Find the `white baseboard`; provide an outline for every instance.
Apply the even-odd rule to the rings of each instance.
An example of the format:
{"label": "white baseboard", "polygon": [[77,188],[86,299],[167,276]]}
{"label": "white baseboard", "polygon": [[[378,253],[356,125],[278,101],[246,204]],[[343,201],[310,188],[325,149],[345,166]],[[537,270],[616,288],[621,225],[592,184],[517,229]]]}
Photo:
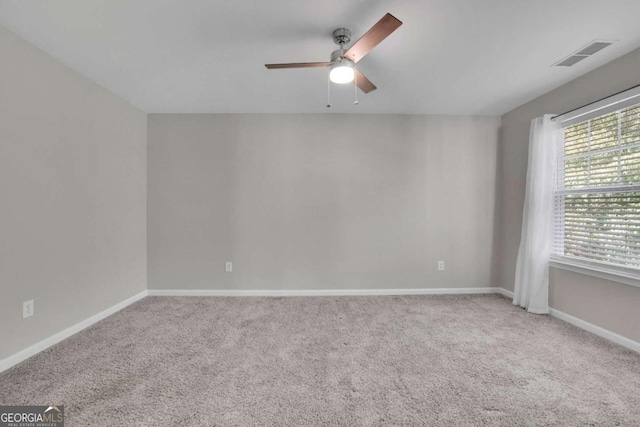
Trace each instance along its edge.
{"label": "white baseboard", "polygon": [[[640,343],[598,326],[553,308],[549,308],[549,315],[564,321],[615,343],[640,353]],[[509,298],[513,298],[513,292],[503,288],[496,288],[498,289],[497,293]]]}
{"label": "white baseboard", "polygon": [[496,288],[498,293],[508,298],[513,298],[514,294],[513,292],[504,288],[498,287],[500,288]]}
{"label": "white baseboard", "polygon": [[145,290],[97,314],[74,325],[19,352],[0,360],[0,373],[48,348],[75,334],[133,303],[147,296],[148,291]]}
{"label": "white baseboard", "polygon": [[502,293],[498,287],[475,287],[471,288],[440,288],[398,289],[355,289],[345,290],[341,289],[319,290],[157,290],[148,290],[148,296],[206,296],[229,297],[250,296],[273,297],[310,296],[344,296],[387,295],[443,295],[476,294],[489,294]]}
{"label": "white baseboard", "polygon": [[640,353],[640,343],[588,322],[568,314],[556,309],[550,308],[550,315],[573,325],[620,345]]}

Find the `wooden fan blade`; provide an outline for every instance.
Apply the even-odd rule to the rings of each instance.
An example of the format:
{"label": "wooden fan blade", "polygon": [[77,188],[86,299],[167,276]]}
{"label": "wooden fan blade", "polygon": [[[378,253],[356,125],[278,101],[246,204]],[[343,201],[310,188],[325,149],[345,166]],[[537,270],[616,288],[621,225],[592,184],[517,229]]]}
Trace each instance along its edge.
{"label": "wooden fan blade", "polygon": [[388,13],[380,20],[365,34],[352,46],[347,50],[343,57],[347,58],[356,63],[360,60],[376,46],[398,28],[402,25],[402,22],[389,13]]}
{"label": "wooden fan blade", "polygon": [[276,69],[297,68],[301,68],[322,67],[326,67],[330,66],[330,62],[311,62],[307,63],[292,63],[270,64],[265,64],[266,69]]}
{"label": "wooden fan blade", "polygon": [[377,89],[375,85],[365,76],[358,70],[356,68],[355,72],[356,76],[356,83],[359,89],[363,91],[364,93],[368,93],[372,91]]}

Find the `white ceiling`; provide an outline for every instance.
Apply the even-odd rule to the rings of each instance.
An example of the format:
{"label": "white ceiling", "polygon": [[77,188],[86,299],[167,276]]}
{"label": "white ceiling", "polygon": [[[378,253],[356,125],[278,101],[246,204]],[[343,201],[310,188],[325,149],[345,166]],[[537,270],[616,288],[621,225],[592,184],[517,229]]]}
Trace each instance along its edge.
{"label": "white ceiling", "polygon": [[[502,114],[640,46],[640,0],[306,0],[0,0],[0,23],[37,46],[148,113],[315,113],[322,112],[428,114]],[[367,95],[358,93],[360,104],[353,106],[353,86],[332,86],[333,108],[326,109],[328,69],[265,70],[264,63],[327,61],[334,46],[331,36],[333,29],[343,26],[351,29],[354,41],[388,11],[405,23],[358,64],[360,69],[379,89]],[[595,39],[618,40],[615,44],[570,68],[549,66]]]}

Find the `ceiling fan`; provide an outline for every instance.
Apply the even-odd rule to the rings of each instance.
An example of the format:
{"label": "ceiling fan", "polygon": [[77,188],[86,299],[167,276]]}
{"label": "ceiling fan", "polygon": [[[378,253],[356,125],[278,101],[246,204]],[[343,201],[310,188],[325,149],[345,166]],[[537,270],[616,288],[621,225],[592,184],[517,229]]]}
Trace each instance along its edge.
{"label": "ceiling fan", "polygon": [[388,13],[380,20],[356,42],[352,46],[345,50],[345,46],[351,41],[351,32],[345,28],[339,28],[333,31],[333,40],[340,48],[331,53],[330,62],[285,63],[277,64],[265,64],[267,69],[301,68],[322,67],[331,67],[329,77],[332,82],[341,84],[348,83],[355,80],[356,84],[364,93],[368,93],[376,89],[376,86],[355,67],[356,63],[393,32],[403,23],[392,15]]}

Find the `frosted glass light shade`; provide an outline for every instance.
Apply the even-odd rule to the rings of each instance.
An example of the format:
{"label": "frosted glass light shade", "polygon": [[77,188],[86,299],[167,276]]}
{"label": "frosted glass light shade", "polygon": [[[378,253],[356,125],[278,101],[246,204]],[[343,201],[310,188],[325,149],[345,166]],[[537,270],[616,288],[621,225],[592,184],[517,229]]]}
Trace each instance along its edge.
{"label": "frosted glass light shade", "polygon": [[349,61],[343,61],[337,62],[331,68],[329,76],[330,80],[334,83],[341,84],[345,84],[353,81],[355,73],[352,63]]}

